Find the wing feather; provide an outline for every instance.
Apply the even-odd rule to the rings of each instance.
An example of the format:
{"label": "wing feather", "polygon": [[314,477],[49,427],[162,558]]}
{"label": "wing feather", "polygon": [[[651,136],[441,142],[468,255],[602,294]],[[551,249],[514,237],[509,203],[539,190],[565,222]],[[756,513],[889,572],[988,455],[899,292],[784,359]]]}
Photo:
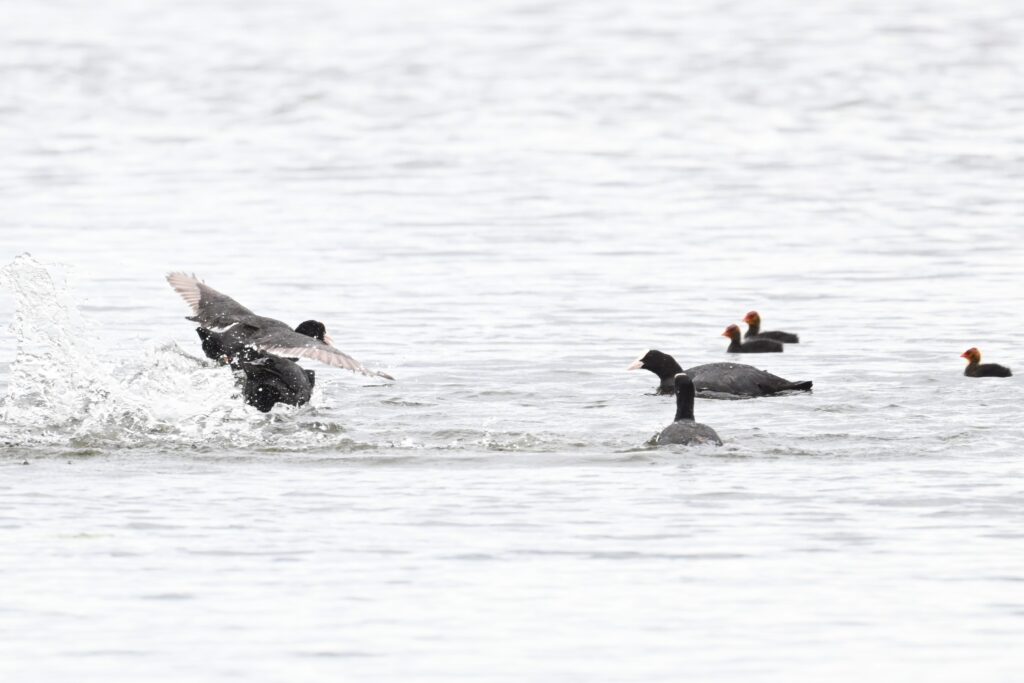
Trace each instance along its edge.
{"label": "wing feather", "polygon": [[180,272],[173,272],[166,276],[168,283],[185,301],[192,309],[195,321],[209,329],[221,330],[256,314],[230,297],[199,281],[195,276]]}
{"label": "wing feather", "polygon": [[386,373],[368,369],[355,359],[338,349],[316,339],[292,331],[276,330],[271,334],[254,338],[250,343],[256,350],[280,357],[316,360],[324,364],[349,370],[367,376],[384,378],[390,380],[395,379]]}
{"label": "wing feather", "polygon": [[193,275],[174,271],[166,276],[167,281],[192,309],[194,316],[190,318],[209,330],[221,331],[239,323],[245,324],[246,333],[242,339],[245,345],[274,356],[289,358],[307,358],[372,377],[379,377],[391,380],[395,379],[386,373],[368,369],[355,359],[329,344],[293,331],[284,322],[258,316],[231,298],[201,282]]}

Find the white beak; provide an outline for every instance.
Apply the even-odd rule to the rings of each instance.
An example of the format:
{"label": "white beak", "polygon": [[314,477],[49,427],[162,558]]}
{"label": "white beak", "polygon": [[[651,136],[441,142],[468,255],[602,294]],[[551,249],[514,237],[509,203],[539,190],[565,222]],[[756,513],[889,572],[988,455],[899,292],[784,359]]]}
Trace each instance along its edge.
{"label": "white beak", "polygon": [[627,371],[629,371],[643,368],[643,359],[638,359],[627,367]]}
{"label": "white beak", "polygon": [[324,342],[328,345],[334,346],[333,345],[333,341],[331,337],[325,332],[324,337]]}

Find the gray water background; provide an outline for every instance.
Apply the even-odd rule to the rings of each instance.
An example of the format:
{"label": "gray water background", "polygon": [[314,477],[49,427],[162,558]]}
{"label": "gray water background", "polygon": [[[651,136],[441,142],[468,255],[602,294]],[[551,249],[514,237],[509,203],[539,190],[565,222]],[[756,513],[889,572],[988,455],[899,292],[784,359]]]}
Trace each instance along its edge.
{"label": "gray water background", "polygon": [[[1020,380],[968,380],[959,354],[970,346],[1019,371],[1024,153],[1024,9],[1015,2],[438,2],[158,2],[6,3],[0,29],[0,260],[7,268],[0,317],[15,323],[0,339],[0,596],[0,679],[7,681],[604,680],[1019,680],[1024,666],[1024,500]],[[314,405],[262,415],[240,405],[229,375],[184,356],[200,354],[184,305],[162,278],[176,268],[192,271],[260,313],[291,321],[324,319],[339,348],[399,379],[390,385],[320,366]],[[803,344],[746,360],[791,379],[814,379],[814,394],[752,401],[697,401],[697,414],[726,440],[722,448],[650,450],[645,444],[674,414],[671,399],[651,395],[656,378],[624,368],[648,347],[672,352],[684,366],[726,359],[721,330],[756,307],[769,327],[800,332]]]}

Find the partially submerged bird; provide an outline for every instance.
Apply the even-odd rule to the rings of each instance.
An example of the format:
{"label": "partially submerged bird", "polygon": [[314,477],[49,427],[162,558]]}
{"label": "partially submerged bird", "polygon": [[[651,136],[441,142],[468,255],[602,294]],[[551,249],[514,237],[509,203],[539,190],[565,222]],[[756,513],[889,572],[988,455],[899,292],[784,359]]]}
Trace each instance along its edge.
{"label": "partially submerged bird", "polygon": [[767,339],[784,343],[799,343],[799,335],[781,331],[760,331],[761,319],[757,311],[751,311],[746,314],[743,320],[748,326],[744,339],[748,340],[759,339]]}
{"label": "partially submerged bird", "polygon": [[[204,340],[204,352],[215,347],[235,353],[245,348],[282,358],[306,358],[366,375],[394,380],[385,373],[368,369],[356,360],[333,346],[325,333],[319,337],[302,333],[310,330],[293,330],[286,324],[278,320],[257,315],[231,298],[201,282],[194,276],[179,272],[167,275],[168,282],[192,308],[194,315],[186,318],[198,323],[202,328],[220,336],[208,335]],[[323,326],[315,321],[306,321],[313,324]]]}
{"label": "partially submerged bird", "polygon": [[[809,381],[792,382],[749,365],[733,363],[712,363],[696,366],[685,370],[685,374],[693,381],[697,395],[703,398],[747,398],[773,395],[794,391],[810,391],[813,383]],[[658,394],[675,394],[675,376],[684,370],[671,355],[657,350],[648,350],[629,366],[627,370],[646,369],[657,375],[660,380]]]}
{"label": "partially submerged bird", "polygon": [[276,403],[283,403],[300,407],[310,400],[315,381],[315,371],[302,368],[293,361],[245,349],[238,360],[238,365],[244,374],[243,395],[245,402],[263,412],[269,412]]}
{"label": "partially submerged bird", "polygon": [[728,353],[756,353],[783,352],[784,348],[783,343],[767,339],[756,339],[749,341],[741,342],[741,332],[737,325],[733,324],[728,326],[721,335],[730,338],[730,343],[727,349]]}
{"label": "partially submerged bird", "polygon": [[981,364],[981,353],[977,348],[973,347],[963,353],[961,357],[968,360],[968,364],[964,371],[964,375],[970,377],[1008,377],[1013,376],[1010,368],[997,364]]}
{"label": "partially submerged bird", "polygon": [[[301,368],[293,359],[280,358],[266,354],[245,346],[243,342],[233,335],[231,330],[217,334],[199,326],[196,331],[202,342],[201,346],[206,356],[223,364],[228,364],[237,374],[245,402],[263,412],[269,412],[275,403],[284,403],[297,406],[303,405],[309,401],[315,381],[315,371]],[[317,338],[316,331],[320,330],[319,338],[323,341],[324,325],[315,321],[305,321],[295,331],[304,330],[307,335]]]}
{"label": "partially submerged bird", "polygon": [[661,431],[656,440],[657,445],[677,444],[686,445],[712,444],[721,445],[722,441],[714,429],[704,424],[695,422],[693,409],[695,392],[694,383],[685,373],[679,373],[674,378],[674,388],[676,393],[677,409],[674,422]]}

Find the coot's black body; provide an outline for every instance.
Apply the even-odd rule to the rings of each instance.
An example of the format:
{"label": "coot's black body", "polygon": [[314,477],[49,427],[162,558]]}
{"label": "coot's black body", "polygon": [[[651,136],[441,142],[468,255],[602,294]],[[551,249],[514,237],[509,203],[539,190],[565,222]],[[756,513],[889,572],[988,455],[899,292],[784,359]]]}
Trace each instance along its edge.
{"label": "coot's black body", "polygon": [[970,364],[965,368],[964,375],[970,377],[1011,377],[1012,373],[1009,367],[1004,366],[997,364]]}
{"label": "coot's black body", "polygon": [[[213,332],[200,326],[196,331],[201,340],[201,346],[206,356],[225,364],[230,364],[234,370],[240,369],[239,359],[243,356],[252,359],[268,355],[255,349],[249,345],[249,340],[243,329],[239,327],[233,327],[223,332]],[[295,328],[295,332],[323,342],[325,335],[325,328],[323,324],[317,321],[305,321]],[[298,359],[290,358],[288,360],[296,361]]]}
{"label": "coot's black body", "polygon": [[[230,363],[241,354],[243,350],[254,351],[250,344],[251,331],[242,326],[236,325],[222,332],[214,332],[201,326],[195,329],[201,340],[201,345],[205,355],[209,358],[223,362]],[[325,341],[326,331],[325,326],[318,321],[310,320],[305,321],[295,328],[294,332],[311,338],[321,342]]]}
{"label": "coot's black body", "polygon": [[[235,325],[222,332],[214,332],[202,327],[196,328],[204,355],[223,364],[228,364],[239,374],[244,401],[262,412],[268,412],[278,403],[299,406],[309,402],[315,381],[315,371],[301,368],[293,359],[275,356],[255,349],[251,344],[252,330],[243,325]],[[321,342],[325,342],[326,330],[322,323],[310,320],[300,324],[294,332]]]}
{"label": "coot's black body", "polygon": [[243,387],[243,395],[245,402],[263,412],[269,412],[276,403],[283,403],[300,407],[309,401],[315,381],[315,373],[311,370],[304,370],[296,363],[290,360],[267,355],[251,358],[244,354],[239,364],[245,376]]}
{"label": "coot's black body", "polygon": [[784,344],[780,342],[767,339],[758,338],[750,341],[742,342],[739,328],[735,325],[730,325],[721,335],[730,338],[730,343],[727,349],[728,353],[771,353],[784,351]]}
{"label": "coot's black body", "polygon": [[1008,377],[1012,376],[1011,368],[997,364],[980,364],[981,354],[977,348],[972,348],[962,354],[962,357],[968,359],[968,364],[964,371],[964,375],[970,377]]}
{"label": "coot's black body", "polygon": [[[736,399],[775,395],[795,391],[810,391],[813,383],[809,381],[793,382],[745,364],[723,362],[700,365],[684,370],[695,386],[696,395],[703,398]],[[684,371],[671,355],[656,350],[649,350],[627,369],[646,369],[657,375],[660,380],[657,394],[676,394],[674,376]]]}
{"label": "coot's black body", "polygon": [[684,445],[692,445],[709,444],[721,445],[722,441],[714,429],[707,425],[695,422],[693,409],[695,392],[694,384],[687,374],[681,373],[674,377],[674,387],[677,398],[677,409],[674,422],[661,431],[656,440],[657,445],[677,444]]}
{"label": "coot's black body", "polygon": [[748,324],[748,329],[744,336],[744,340],[764,339],[776,341],[784,343],[799,343],[799,336],[795,334],[781,331],[760,331],[761,320],[759,314],[755,311],[749,311],[743,321]]}
{"label": "coot's black body", "polygon": [[223,364],[229,364],[239,375],[245,402],[264,412],[269,412],[277,402],[299,406],[308,402],[315,382],[315,371],[301,368],[293,359],[280,358],[256,351],[245,345],[243,340],[231,334],[230,330],[224,333],[215,333],[203,328],[197,328],[197,333],[202,341],[204,355]]}

